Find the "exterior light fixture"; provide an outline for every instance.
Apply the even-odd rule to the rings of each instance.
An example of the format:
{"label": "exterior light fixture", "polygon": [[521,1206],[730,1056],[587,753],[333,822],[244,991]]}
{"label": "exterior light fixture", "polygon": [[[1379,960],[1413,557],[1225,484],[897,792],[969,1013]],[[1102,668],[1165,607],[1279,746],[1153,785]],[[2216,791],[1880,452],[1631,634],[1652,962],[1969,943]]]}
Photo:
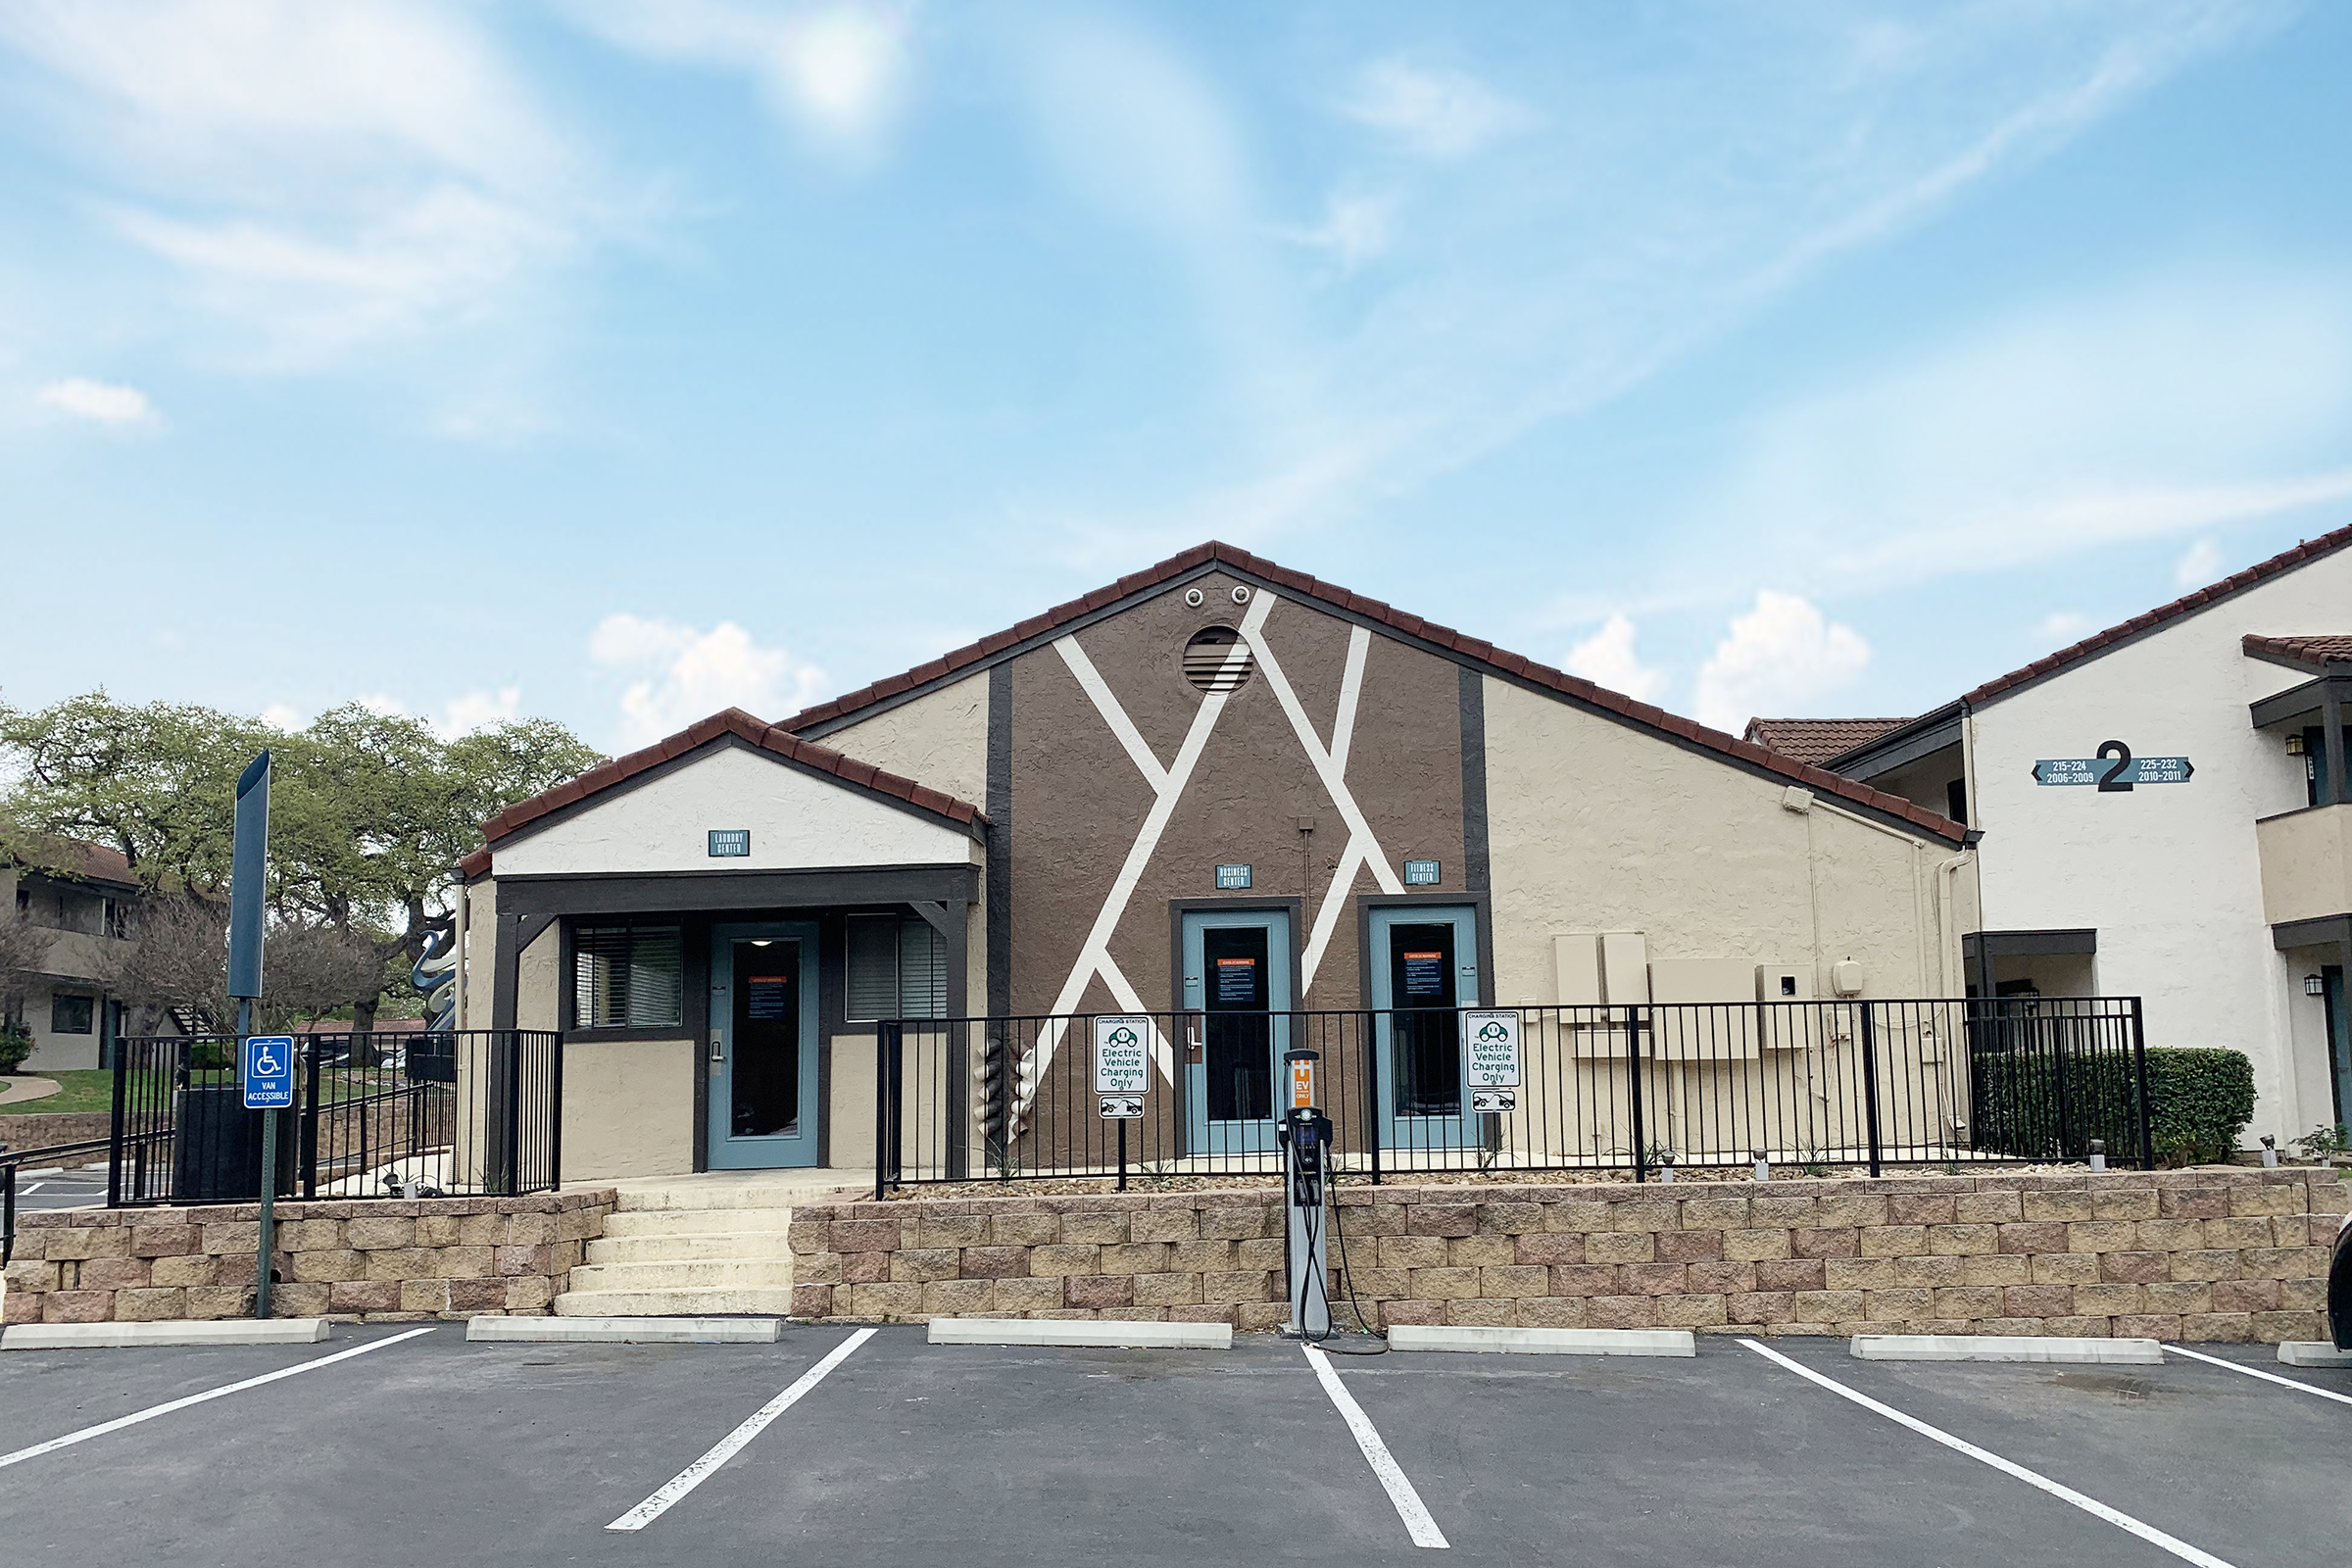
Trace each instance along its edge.
{"label": "exterior light fixture", "polygon": [[2305,739],[2300,731],[2288,733],[2285,737],[2285,753],[2290,756],[2301,756],[2306,755]]}
{"label": "exterior light fixture", "polygon": [[1672,1184],[1675,1179],[1675,1155],[1671,1151],[1659,1150],[1654,1155],[1658,1170],[1657,1180],[1663,1184]]}
{"label": "exterior light fixture", "polygon": [[2106,1171],[2107,1165],[2104,1140],[2094,1139],[2089,1141],[2088,1167],[2093,1172]]}
{"label": "exterior light fixture", "polygon": [[2308,996],[2324,996],[2326,992],[2326,982],[2319,972],[2305,975],[2303,982],[2304,993]]}
{"label": "exterior light fixture", "polygon": [[771,945],[772,939],[753,939],[751,945],[761,948]]}
{"label": "exterior light fixture", "polygon": [[1770,1179],[1770,1166],[1767,1151],[1754,1149],[1751,1152],[1753,1180],[1767,1183]]}
{"label": "exterior light fixture", "polygon": [[2265,1168],[2275,1168],[2279,1165],[2275,1135],[2263,1135],[2260,1139],[2262,1150],[2262,1163]]}

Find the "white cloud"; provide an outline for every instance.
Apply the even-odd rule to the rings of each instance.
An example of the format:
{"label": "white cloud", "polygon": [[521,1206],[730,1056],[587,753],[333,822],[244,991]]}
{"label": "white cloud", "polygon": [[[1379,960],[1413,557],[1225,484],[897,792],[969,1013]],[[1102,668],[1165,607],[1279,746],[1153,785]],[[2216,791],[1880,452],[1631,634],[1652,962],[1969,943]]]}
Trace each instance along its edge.
{"label": "white cloud", "polygon": [[127,238],[184,271],[202,302],[241,325],[244,357],[312,363],[366,339],[478,317],[524,274],[563,256],[573,236],[602,222],[589,176],[565,140],[504,64],[473,8],[417,0],[32,0],[0,9],[0,38],[71,90],[46,97],[61,140],[113,185],[90,205]]}
{"label": "white cloud", "polygon": [[2197,540],[2181,556],[2176,564],[2174,573],[2176,582],[2183,589],[2193,589],[2211,583],[2221,576],[2222,553],[2218,544],[2210,538]]}
{"label": "white cloud", "polygon": [[36,393],[38,403],[76,417],[111,426],[121,427],[152,424],[158,419],[148,397],[135,387],[72,376],[43,387]]}
{"label": "white cloud", "polygon": [[1567,657],[1565,669],[1604,687],[1644,702],[1656,702],[1666,682],[1662,671],[1642,665],[1635,651],[1636,627],[1622,612],[1610,615],[1599,631],[1573,646]]}
{"label": "white cloud", "polygon": [[275,730],[285,733],[292,733],[304,727],[304,721],[299,712],[292,705],[280,702],[266,706],[260,716],[263,723]]}
{"label": "white cloud", "polygon": [[1322,220],[1313,227],[1286,229],[1283,234],[1293,242],[1331,253],[1343,272],[1349,272],[1388,250],[1395,233],[1396,205],[1395,198],[1334,191],[1327,198]]}
{"label": "white cloud", "polygon": [[2059,611],[2049,613],[2034,629],[2034,636],[2056,648],[2071,646],[2094,628],[2090,617],[2079,612]]}
{"label": "white cloud", "polygon": [[[1707,517],[1739,519],[1740,545],[1719,557],[1726,576],[1802,558],[1843,587],[1885,587],[2038,563],[2102,544],[2186,535],[2352,498],[2344,430],[2352,425],[2352,284],[2337,278],[2210,269],[2176,271],[1981,324],[1911,362],[1762,419],[1721,489],[1702,504]],[[2211,570],[2194,551],[2182,582]]]}
{"label": "white cloud", "polygon": [[443,718],[435,727],[446,737],[453,739],[498,722],[512,721],[518,716],[519,687],[508,686],[495,691],[479,690],[464,693],[445,704]]}
{"label": "white cloud", "polygon": [[820,142],[858,153],[870,152],[903,102],[910,63],[911,25],[907,6],[867,0],[777,7],[719,0],[666,0],[653,7],[621,0],[574,0],[565,8],[582,25],[611,43],[653,59],[745,73],[754,78],[772,107]]}
{"label": "white cloud", "polygon": [[685,624],[615,613],[603,618],[590,638],[589,653],[595,662],[631,677],[620,697],[625,741],[635,746],[659,739],[727,707],[738,707],[768,720],[780,719],[819,700],[830,688],[828,676],[816,666],[795,660],[784,648],[761,648],[742,626],[724,621],[705,633]]}
{"label": "white cloud", "polygon": [[1392,58],[1366,66],[1341,111],[1349,118],[1389,133],[1422,156],[1444,159],[1460,157],[1536,122],[1532,112],[1464,73],[1417,66]]}
{"label": "white cloud", "polygon": [[1750,716],[1802,716],[1804,708],[1853,682],[1868,665],[1872,650],[1851,627],[1827,621],[1817,607],[1801,597],[1763,589],[1750,612],[1732,620],[1728,633],[1701,666],[1696,684],[1697,718],[1715,728],[1738,734]]}

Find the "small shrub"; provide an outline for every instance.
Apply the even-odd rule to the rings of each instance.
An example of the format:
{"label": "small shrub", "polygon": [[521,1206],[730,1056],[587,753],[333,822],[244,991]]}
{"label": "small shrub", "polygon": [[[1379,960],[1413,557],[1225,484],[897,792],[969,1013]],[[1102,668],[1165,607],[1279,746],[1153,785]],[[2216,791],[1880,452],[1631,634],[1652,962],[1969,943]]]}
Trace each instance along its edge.
{"label": "small shrub", "polygon": [[32,1052],[34,1043],[29,1029],[22,1023],[0,1023],[0,1074],[13,1074],[18,1072]]}
{"label": "small shrub", "polygon": [[2240,1135],[2256,1108],[2251,1059],[2235,1050],[2216,1048],[2172,1048],[2146,1052],[2152,1117],[2152,1137],[2158,1161],[2169,1166],[2224,1162],[2237,1150]]}
{"label": "small shrub", "polygon": [[2318,1160],[2338,1156],[2352,1152],[2352,1140],[2345,1125],[2339,1123],[2331,1126],[2324,1125],[2315,1128],[2312,1133],[2293,1141],[2294,1147],[2307,1158]]}

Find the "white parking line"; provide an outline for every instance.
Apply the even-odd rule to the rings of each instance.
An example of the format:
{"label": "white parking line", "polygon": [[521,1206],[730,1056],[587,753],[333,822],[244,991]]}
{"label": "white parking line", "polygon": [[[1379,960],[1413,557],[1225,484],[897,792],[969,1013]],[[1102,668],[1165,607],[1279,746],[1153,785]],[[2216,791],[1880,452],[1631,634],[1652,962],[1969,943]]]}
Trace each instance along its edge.
{"label": "white parking line", "polygon": [[435,1331],[429,1327],[410,1331],[168,1402],[0,1456],[0,1469],[73,1446],[194,1405],[351,1358]]}
{"label": "white parking line", "polygon": [[2233,1568],[2227,1560],[2204,1551],[2161,1530],[2015,1462],[1978,1446],[1856,1391],[1752,1340],[1742,1337],[1740,1345],[1846,1399],[1897,1423],[1943,1446],[2033,1486],[2201,1568]]}
{"label": "white parking line", "polygon": [[605,1528],[611,1531],[637,1531],[646,1527],[698,1487],[753,1440],[777,1417],[803,1397],[878,1331],[870,1327],[857,1331],[773,1399],[746,1419],[716,1445],[633,1508],[609,1523]]}
{"label": "white parking line", "polygon": [[1310,1345],[1301,1348],[1326,1393],[1340,1412],[1377,1478],[1381,1481],[1416,1547],[1449,1548],[1448,1543],[1364,1411],[1345,1388],[1324,1351]]}
{"label": "white parking line", "polygon": [[2166,1345],[2166,1350],[2272,1383],[2342,1403],[2352,1404],[2352,1396],[2275,1374],[2268,1371],[2189,1349],[2176,1345]]}

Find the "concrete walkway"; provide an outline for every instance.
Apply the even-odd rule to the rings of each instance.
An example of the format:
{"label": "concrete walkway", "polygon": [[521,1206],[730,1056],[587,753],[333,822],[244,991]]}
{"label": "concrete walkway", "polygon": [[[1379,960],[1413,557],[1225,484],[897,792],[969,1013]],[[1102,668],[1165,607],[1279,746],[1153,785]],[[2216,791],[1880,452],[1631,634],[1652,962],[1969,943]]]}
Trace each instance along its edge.
{"label": "concrete walkway", "polygon": [[0,1079],[0,1105],[13,1104],[38,1100],[57,1094],[61,1086],[55,1080],[26,1075]]}
{"label": "concrete walkway", "polygon": [[757,1204],[790,1205],[842,1195],[871,1197],[875,1174],[871,1169],[806,1168],[716,1171],[677,1175],[571,1182],[575,1186],[610,1186],[626,1196],[675,1195],[676,1202],[642,1201],[630,1207],[702,1207],[740,1204],[757,1193]]}

